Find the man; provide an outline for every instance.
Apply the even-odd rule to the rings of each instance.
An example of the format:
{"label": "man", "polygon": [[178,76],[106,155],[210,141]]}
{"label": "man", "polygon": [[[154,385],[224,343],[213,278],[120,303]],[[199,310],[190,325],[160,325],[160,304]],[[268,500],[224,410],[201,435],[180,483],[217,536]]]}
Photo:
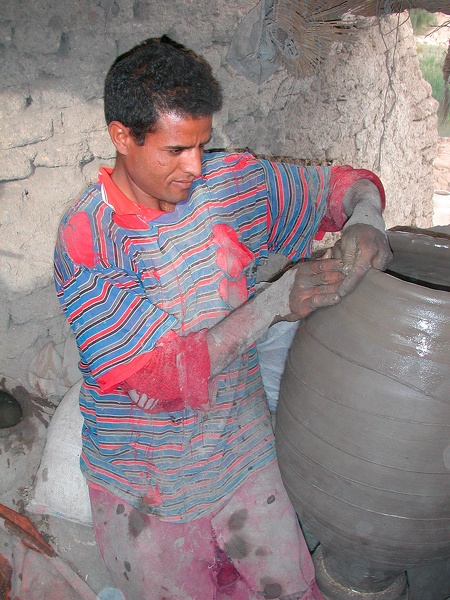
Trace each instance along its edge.
{"label": "man", "polygon": [[[381,216],[383,187],[374,173],[349,168],[305,168],[259,160],[248,154],[203,152],[211,136],[212,116],[221,106],[221,90],[207,63],[193,53],[165,37],[146,41],[117,59],[107,75],[105,86],[105,117],[117,154],[114,169],[100,169],[99,182],[89,188],[62,219],[55,254],[55,278],[59,299],[77,338],[84,381],[80,402],[84,421],[81,466],[89,484],[94,523],[100,553],[117,586],[128,599],[191,599],[322,598],[314,580],[313,565],[279,475],[274,448],[274,439],[260,375],[255,341],[277,320],[298,320],[318,308],[336,303],[353,288],[369,267],[384,268],[391,257]],[[296,261],[308,257],[317,231],[340,229],[346,223],[337,258],[301,262],[260,294],[254,295],[256,267],[277,250]]]}

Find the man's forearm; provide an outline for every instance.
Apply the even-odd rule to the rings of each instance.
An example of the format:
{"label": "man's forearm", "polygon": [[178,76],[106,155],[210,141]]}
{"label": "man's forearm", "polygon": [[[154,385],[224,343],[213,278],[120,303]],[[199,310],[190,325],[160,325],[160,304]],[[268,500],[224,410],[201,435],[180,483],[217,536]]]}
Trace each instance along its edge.
{"label": "man's forearm", "polygon": [[343,198],[342,204],[345,212],[349,217],[348,221],[344,224],[344,230],[355,223],[370,225],[374,227],[380,231],[385,232],[385,223],[382,214],[382,202],[379,190],[375,184],[367,179],[360,179],[350,185]]}
{"label": "man's forearm", "polygon": [[385,269],[392,257],[386,232],[385,222],[382,215],[383,203],[379,189],[374,183],[367,179],[361,179],[352,183],[345,192],[342,205],[349,218],[344,225],[341,238],[333,249],[333,255],[342,259],[344,271],[347,275],[340,288],[339,293],[343,297],[355,288],[370,268]]}
{"label": "man's forearm", "polygon": [[210,356],[210,367],[211,377],[214,377],[241,355],[266,332],[269,327],[275,320],[285,318],[290,315],[289,298],[295,277],[295,269],[290,269],[282,277],[256,296],[234,311],[222,321],[208,331],[206,339]]}
{"label": "man's forearm", "polygon": [[257,296],[236,310],[208,332],[206,338],[210,359],[211,378],[217,375],[263,335],[272,323],[279,320],[297,320],[305,317],[318,308],[335,304],[341,299],[337,291],[344,276],[341,271],[342,263],[338,260],[325,258],[320,260],[310,260],[299,263]]}

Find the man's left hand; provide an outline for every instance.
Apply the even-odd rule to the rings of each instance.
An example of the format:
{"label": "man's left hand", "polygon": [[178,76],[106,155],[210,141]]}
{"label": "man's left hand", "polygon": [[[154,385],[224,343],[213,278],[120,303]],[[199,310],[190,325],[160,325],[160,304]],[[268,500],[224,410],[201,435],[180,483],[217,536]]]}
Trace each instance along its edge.
{"label": "man's left hand", "polygon": [[333,249],[333,258],[340,258],[343,264],[343,271],[346,275],[339,288],[339,294],[342,298],[354,289],[364,276],[372,267],[379,270],[383,270],[387,268],[393,257],[386,234],[371,225],[360,223],[356,223],[344,229],[342,236]]}

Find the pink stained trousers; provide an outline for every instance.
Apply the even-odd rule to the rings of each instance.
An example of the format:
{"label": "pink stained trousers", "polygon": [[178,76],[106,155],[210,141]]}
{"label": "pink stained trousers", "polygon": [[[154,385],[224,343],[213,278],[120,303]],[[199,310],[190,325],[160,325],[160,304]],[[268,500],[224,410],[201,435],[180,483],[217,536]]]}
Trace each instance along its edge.
{"label": "pink stained trousers", "polygon": [[116,586],[128,600],[249,600],[281,598],[285,600],[323,600],[314,580],[314,568],[295,513],[282,483],[277,463],[273,462],[269,466],[249,477],[239,490],[210,515],[185,523],[166,522],[139,511],[101,487],[93,484],[89,485],[94,525],[99,549],[103,560]]}

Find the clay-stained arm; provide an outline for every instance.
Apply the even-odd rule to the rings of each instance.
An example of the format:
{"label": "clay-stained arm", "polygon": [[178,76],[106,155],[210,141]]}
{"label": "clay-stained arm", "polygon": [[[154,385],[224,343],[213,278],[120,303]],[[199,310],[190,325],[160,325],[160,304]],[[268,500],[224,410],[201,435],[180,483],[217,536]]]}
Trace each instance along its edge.
{"label": "clay-stained arm", "polygon": [[278,320],[297,320],[305,317],[319,307],[335,304],[341,300],[338,291],[344,276],[341,271],[342,264],[339,260],[327,259],[306,261],[288,271],[279,279],[258,295],[233,312],[221,322],[208,331],[206,338],[210,359],[210,377],[214,377],[241,355],[248,348],[261,337],[272,323]]}
{"label": "clay-stained arm", "polygon": [[317,308],[337,303],[341,299],[337,291],[344,276],[340,270],[342,263],[328,258],[321,260],[306,261],[289,270],[279,279],[265,290],[233,312],[212,328],[165,341],[148,354],[148,364],[121,383],[122,388],[127,392],[134,403],[147,413],[169,412],[183,409],[186,405],[198,410],[207,410],[214,395],[214,378],[242,354],[277,320],[297,320],[306,316]]}
{"label": "clay-stained arm", "polygon": [[385,225],[382,213],[382,204],[379,190],[370,180],[360,179],[349,186],[343,197],[343,207],[349,218],[344,226],[341,239],[335,246],[333,250],[333,256],[342,260],[347,275],[339,289],[339,294],[343,296],[351,292],[371,267],[384,271],[392,259],[392,255],[385,230]]}

